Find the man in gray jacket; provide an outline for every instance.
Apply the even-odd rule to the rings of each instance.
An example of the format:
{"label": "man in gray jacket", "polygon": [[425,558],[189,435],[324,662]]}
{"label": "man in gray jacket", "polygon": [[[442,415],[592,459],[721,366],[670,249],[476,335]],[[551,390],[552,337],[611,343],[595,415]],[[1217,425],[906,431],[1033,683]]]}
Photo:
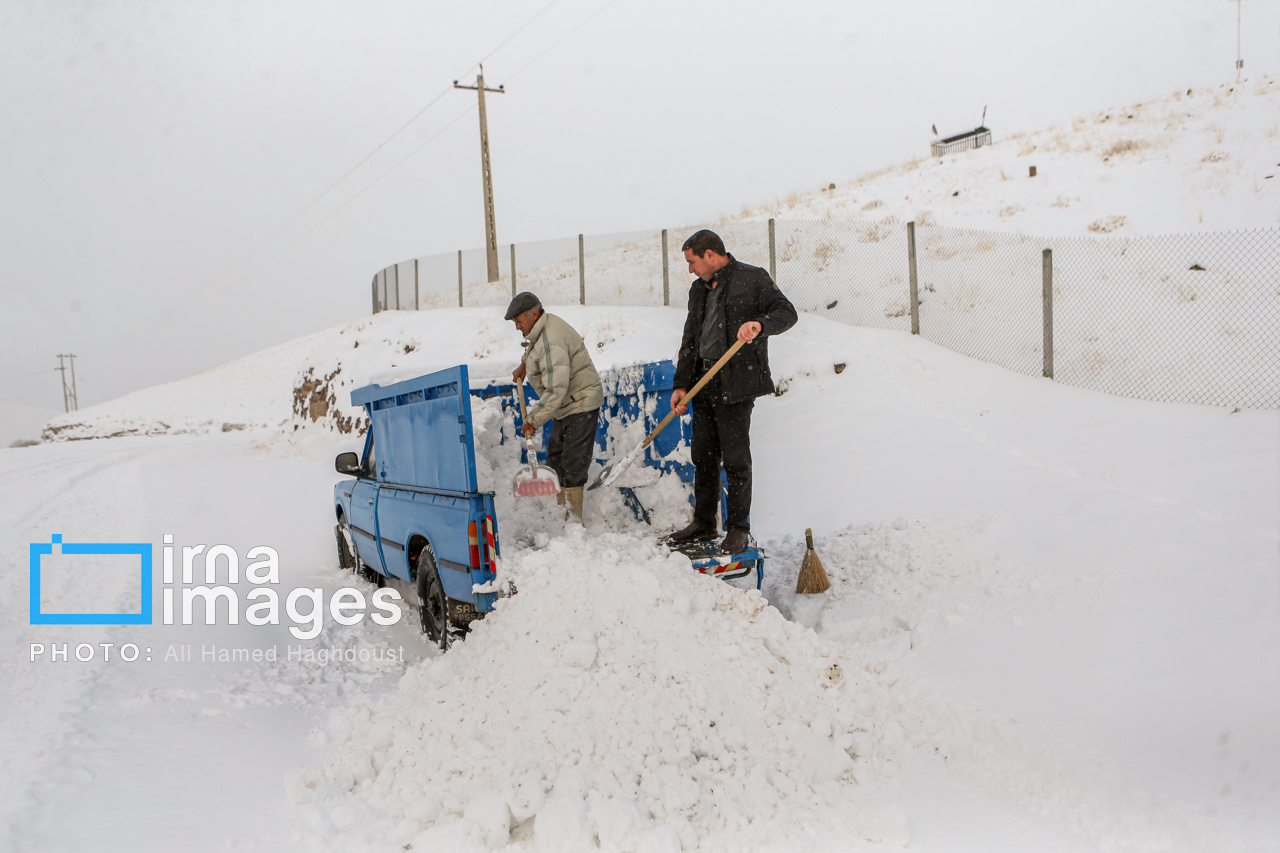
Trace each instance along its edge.
{"label": "man in gray jacket", "polygon": [[513,381],[520,383],[527,379],[540,399],[525,419],[523,432],[530,436],[548,421],[554,421],[547,447],[547,463],[558,475],[570,518],[581,522],[584,490],[592,457],[599,414],[604,398],[601,381],[581,336],[560,317],[546,313],[539,299],[533,293],[523,292],[513,298],[505,315],[526,338],[526,353],[520,365],[513,373]]}

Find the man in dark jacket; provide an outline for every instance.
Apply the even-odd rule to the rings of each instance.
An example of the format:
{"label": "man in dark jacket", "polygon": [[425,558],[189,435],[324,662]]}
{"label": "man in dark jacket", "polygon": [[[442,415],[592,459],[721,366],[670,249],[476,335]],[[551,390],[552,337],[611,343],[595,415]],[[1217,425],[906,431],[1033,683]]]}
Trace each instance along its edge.
{"label": "man in dark jacket", "polygon": [[767,337],[787,331],[797,320],[796,310],[763,269],[741,263],[728,254],[720,237],[709,230],[700,230],[686,240],[682,248],[691,273],[697,276],[689,290],[688,311],[678,357],[671,403],[677,414],[683,415],[688,405],[681,402],[691,388],[728,349],[736,338],[747,342],[698,394],[694,401],[691,455],[695,468],[693,521],[668,539],[677,545],[716,537],[720,490],[720,467],[723,462],[727,483],[727,523],[721,552],[733,554],[748,548],[752,479],[749,427],[755,398],[775,391],[768,364]]}

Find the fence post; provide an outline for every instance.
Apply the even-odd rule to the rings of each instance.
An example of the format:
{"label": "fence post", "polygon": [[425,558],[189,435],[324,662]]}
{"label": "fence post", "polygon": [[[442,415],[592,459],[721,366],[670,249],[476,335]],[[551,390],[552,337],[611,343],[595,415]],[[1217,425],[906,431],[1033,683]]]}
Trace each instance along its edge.
{"label": "fence post", "polygon": [[459,307],[463,307],[463,255],[462,250],[458,250],[458,301]]}
{"label": "fence post", "polygon": [[907,222],[910,309],[911,321],[911,333],[919,336],[919,306],[915,226],[915,222]]}
{"label": "fence post", "polygon": [[399,265],[398,262],[395,266],[395,280],[396,310],[400,310],[401,306],[400,299]]}
{"label": "fence post", "polygon": [[669,307],[670,303],[669,265],[668,246],[668,229],[663,229],[661,233],[662,251],[663,293],[663,303],[664,307]]}
{"label": "fence post", "polygon": [[510,246],[511,287],[512,295],[513,299],[517,292],[516,275],[516,248],[514,242]]}
{"label": "fence post", "polygon": [[1045,248],[1042,255],[1043,346],[1043,376],[1052,379],[1054,375],[1053,358],[1053,277],[1052,249]]}
{"label": "fence post", "polygon": [[579,256],[580,290],[580,304],[585,306],[585,264],[584,241],[584,236],[579,233]]}
{"label": "fence post", "polygon": [[378,293],[377,282],[378,278],[376,273],[371,282],[372,294],[372,305],[373,313],[375,314],[379,313],[380,309],[378,298]]}
{"label": "fence post", "polygon": [[775,220],[772,218],[768,220],[769,263],[770,274],[775,284],[777,284],[776,249],[775,232]]}
{"label": "fence post", "polygon": [[416,257],[414,260],[414,287],[415,297],[414,302],[415,306],[415,310],[420,310],[419,277],[419,261]]}
{"label": "fence post", "polygon": [[389,290],[387,280],[387,272],[385,268],[381,271],[382,291],[382,302],[384,310],[390,310]]}

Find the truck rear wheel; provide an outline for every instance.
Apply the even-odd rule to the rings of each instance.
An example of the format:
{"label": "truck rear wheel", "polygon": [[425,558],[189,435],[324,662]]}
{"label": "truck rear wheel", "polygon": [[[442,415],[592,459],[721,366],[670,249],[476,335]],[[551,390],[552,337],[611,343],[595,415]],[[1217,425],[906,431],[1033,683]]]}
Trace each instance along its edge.
{"label": "truck rear wheel", "polygon": [[422,550],[417,561],[416,580],[421,631],[444,652],[450,647],[452,639],[450,622],[448,612],[448,603],[431,546],[426,544]]}

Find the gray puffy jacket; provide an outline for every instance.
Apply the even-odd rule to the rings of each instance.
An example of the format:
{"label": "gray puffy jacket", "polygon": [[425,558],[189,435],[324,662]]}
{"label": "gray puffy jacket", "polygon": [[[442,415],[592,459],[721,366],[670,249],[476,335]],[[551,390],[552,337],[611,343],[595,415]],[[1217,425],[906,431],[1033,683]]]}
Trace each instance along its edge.
{"label": "gray puffy jacket", "polygon": [[568,324],[556,315],[544,313],[535,324],[528,337],[529,345],[524,361],[529,382],[539,397],[539,402],[529,411],[528,422],[538,429],[551,420],[600,408],[604,399],[601,381],[581,336]]}

